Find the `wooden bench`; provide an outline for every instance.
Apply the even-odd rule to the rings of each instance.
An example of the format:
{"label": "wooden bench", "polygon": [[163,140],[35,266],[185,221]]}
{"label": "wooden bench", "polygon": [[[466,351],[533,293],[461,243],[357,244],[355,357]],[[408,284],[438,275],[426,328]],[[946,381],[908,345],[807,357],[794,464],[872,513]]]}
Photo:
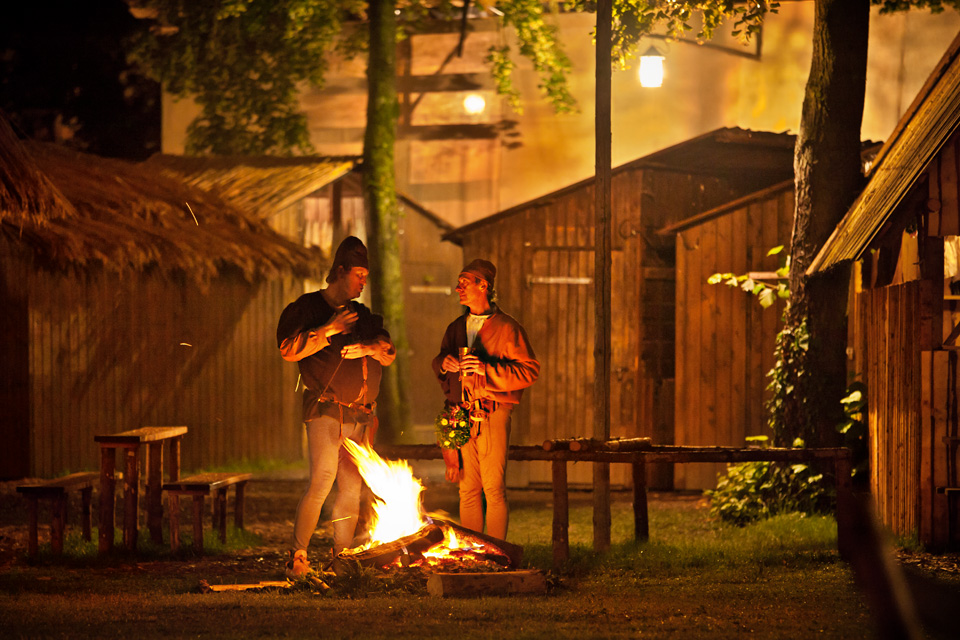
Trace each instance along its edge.
{"label": "wooden bench", "polygon": [[82,503],[82,532],[85,540],[91,540],[90,504],[93,486],[99,479],[99,472],[81,472],[58,478],[17,486],[16,490],[27,498],[29,517],[29,537],[28,550],[30,558],[35,558],[38,554],[38,501],[43,499],[52,501],[51,534],[51,547],[54,554],[58,555],[62,553],[65,528],[67,520],[67,497],[70,491],[80,491]]}
{"label": "wooden bench", "polygon": [[252,477],[252,473],[205,473],[184,478],[174,482],[168,482],[163,485],[163,490],[168,492],[170,527],[170,542],[172,551],[177,551],[180,545],[179,498],[188,494],[193,500],[193,549],[201,554],[203,550],[203,515],[205,498],[210,495],[211,491],[216,490],[213,514],[213,524],[219,531],[219,538],[222,543],[226,543],[226,513],[227,491],[230,486],[235,486],[234,524],[239,529],[243,529],[244,486]]}

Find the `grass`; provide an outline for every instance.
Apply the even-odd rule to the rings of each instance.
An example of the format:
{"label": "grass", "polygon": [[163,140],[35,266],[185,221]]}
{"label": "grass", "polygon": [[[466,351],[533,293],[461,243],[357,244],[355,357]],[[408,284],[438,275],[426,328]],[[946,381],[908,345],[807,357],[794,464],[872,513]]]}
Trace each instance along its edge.
{"label": "grass", "polygon": [[[687,503],[651,503],[649,543],[638,544],[632,541],[632,515],[629,504],[614,503],[611,552],[601,555],[592,552],[591,508],[573,506],[570,515],[571,560],[550,579],[555,586],[547,596],[450,600],[401,591],[322,595],[308,589],[199,594],[196,587],[198,575],[204,575],[203,559],[162,557],[120,566],[108,560],[87,559],[79,569],[66,562],[58,565],[16,566],[0,574],[0,634],[4,637],[226,637],[453,638],[569,638],[672,637],[725,638],[746,635],[771,638],[867,638],[873,635],[870,620],[847,567],[836,557],[836,526],[831,518],[784,516],[743,528],[720,526],[708,519],[705,511]],[[527,566],[549,569],[552,555],[550,537],[552,513],[549,506],[515,508],[511,513],[510,540],[524,546]]]}

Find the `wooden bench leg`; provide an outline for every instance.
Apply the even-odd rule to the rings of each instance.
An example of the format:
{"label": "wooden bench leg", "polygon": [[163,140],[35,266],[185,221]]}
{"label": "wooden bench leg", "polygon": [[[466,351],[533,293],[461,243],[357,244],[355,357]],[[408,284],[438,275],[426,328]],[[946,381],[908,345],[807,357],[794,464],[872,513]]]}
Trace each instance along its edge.
{"label": "wooden bench leg", "polygon": [[52,502],[51,535],[51,548],[54,555],[61,555],[63,551],[64,532],[66,516],[66,494],[54,498]]}
{"label": "wooden bench leg", "polygon": [[163,513],[162,500],[163,466],[163,441],[149,443],[147,451],[147,482],[146,486],[147,516],[147,524],[151,540],[156,544],[162,544],[162,517]]}
{"label": "wooden bench leg", "polygon": [[235,513],[234,511],[235,528],[242,530],[244,527],[244,498],[246,481],[236,483],[235,494]]}
{"label": "wooden bench leg", "polygon": [[31,558],[36,558],[38,554],[38,498],[31,496],[27,497],[28,503],[29,528],[28,553]]}
{"label": "wooden bench leg", "polygon": [[194,550],[198,553],[203,553],[203,521],[204,499],[203,495],[198,494],[193,496],[193,537],[194,535],[193,546]]}
{"label": "wooden bench leg", "polygon": [[81,503],[82,531],[83,539],[90,542],[92,538],[91,531],[91,508],[92,486],[81,490]]}
{"label": "wooden bench leg", "polygon": [[216,515],[216,525],[218,529],[220,543],[226,544],[226,529],[227,493],[228,487],[224,487],[217,490],[215,511]]}
{"label": "wooden bench leg", "polygon": [[101,554],[110,552],[113,547],[114,529],[115,493],[115,449],[111,447],[101,446],[101,460],[98,533],[98,549]]}
{"label": "wooden bench leg", "polygon": [[137,447],[129,447],[124,449],[125,457],[124,498],[124,546],[131,551],[136,551],[139,522],[139,456]]}
{"label": "wooden bench leg", "polygon": [[180,544],[180,523],[179,494],[172,491],[168,493],[168,500],[170,531],[170,543],[172,552],[178,552]]}

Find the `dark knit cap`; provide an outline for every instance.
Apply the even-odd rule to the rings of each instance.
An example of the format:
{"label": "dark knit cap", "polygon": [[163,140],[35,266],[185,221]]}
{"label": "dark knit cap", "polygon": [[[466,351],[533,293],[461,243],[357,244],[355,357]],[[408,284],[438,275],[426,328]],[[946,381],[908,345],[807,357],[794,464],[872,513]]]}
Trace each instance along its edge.
{"label": "dark knit cap", "polygon": [[475,259],[462,269],[461,274],[468,273],[486,281],[492,290],[496,274],[496,267],[489,261],[481,259]]}
{"label": "dark knit cap", "polygon": [[368,262],[367,249],[361,240],[354,236],[348,236],[342,241],[337,249],[326,280],[329,284],[334,279],[338,267],[342,266],[348,271],[355,267],[360,267],[368,269]]}

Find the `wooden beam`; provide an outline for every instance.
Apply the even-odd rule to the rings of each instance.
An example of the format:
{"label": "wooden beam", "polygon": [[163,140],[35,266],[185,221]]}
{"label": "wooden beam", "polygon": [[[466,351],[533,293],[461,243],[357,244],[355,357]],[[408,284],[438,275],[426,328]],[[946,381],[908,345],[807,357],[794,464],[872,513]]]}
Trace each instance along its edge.
{"label": "wooden beam", "polygon": [[434,573],[427,578],[427,590],[430,595],[441,597],[451,597],[528,594],[546,594],[546,578],[543,572],[536,570],[472,573]]}

